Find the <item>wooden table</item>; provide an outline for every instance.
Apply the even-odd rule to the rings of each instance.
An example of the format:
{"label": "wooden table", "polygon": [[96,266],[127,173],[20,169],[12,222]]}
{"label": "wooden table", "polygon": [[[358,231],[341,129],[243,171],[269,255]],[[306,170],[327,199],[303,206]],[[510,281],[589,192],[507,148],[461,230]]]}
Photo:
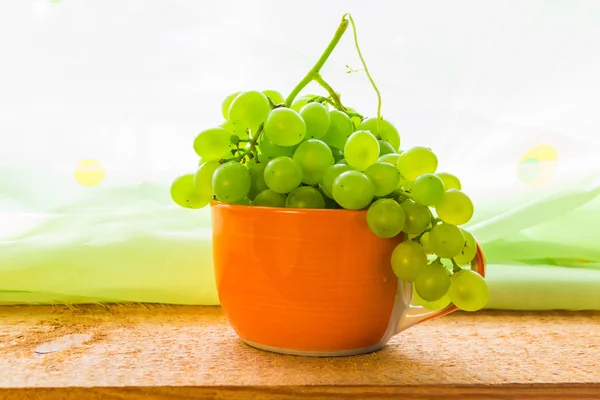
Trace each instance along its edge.
{"label": "wooden table", "polygon": [[[178,399],[197,398],[260,399],[283,398],[329,399],[408,398],[478,399],[543,398],[600,398],[600,313],[584,312],[556,312],[534,313],[489,311],[472,314],[458,313],[414,327],[397,337],[381,352],[356,357],[320,359],[277,355],[253,349],[238,341],[218,307],[116,306],[59,307],[0,307],[0,398],[71,399]],[[71,341],[71,347],[61,349],[66,337]]]}

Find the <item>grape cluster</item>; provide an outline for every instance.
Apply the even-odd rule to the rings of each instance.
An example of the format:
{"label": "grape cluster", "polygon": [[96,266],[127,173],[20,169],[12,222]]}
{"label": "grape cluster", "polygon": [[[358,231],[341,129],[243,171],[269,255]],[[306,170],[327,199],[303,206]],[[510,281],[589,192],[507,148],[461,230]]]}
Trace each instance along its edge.
{"label": "grape cluster", "polygon": [[414,283],[417,303],[431,309],[440,309],[452,303],[462,310],[473,311],[485,306],[488,296],[487,285],[482,276],[468,268],[476,255],[477,245],[471,233],[459,227],[470,220],[474,211],[473,203],[462,190],[460,180],[452,174],[437,171],[438,159],[431,149],[424,147],[400,148],[400,135],[392,123],[384,119],[367,118],[346,107],[334,108],[332,98],[305,95],[287,107],[281,94],[273,90],[238,92],[229,96],[223,101],[222,112],[225,121],[220,126],[201,131],[194,140],[194,150],[201,159],[196,174],[183,175],[173,182],[171,192],[173,200],[185,208],[203,208],[214,198],[225,203],[268,207],[311,208],[366,210],[367,224],[374,234],[383,238],[392,238],[404,233],[406,240],[396,246],[391,258],[391,266],[398,279]]}
{"label": "grape cluster", "polygon": [[[460,180],[452,174],[437,171],[438,159],[431,149],[418,146],[402,150],[400,136],[394,125],[381,117],[381,96],[369,72],[358,45],[356,27],[351,16],[345,13],[334,36],[318,61],[285,100],[279,92],[273,90],[236,92],[224,98],[221,109],[224,121],[221,125],[199,132],[192,145],[200,160],[197,172],[176,178],[171,187],[171,196],[176,203],[186,208],[203,208],[213,199],[232,204],[272,207],[366,210],[366,223],[374,234],[382,238],[394,238],[402,234],[404,239],[394,250],[391,257],[391,267],[399,279],[413,283],[415,290],[413,301],[429,309],[441,309],[452,303],[462,310],[473,311],[484,308],[488,299],[488,289],[484,278],[469,267],[476,256],[477,244],[471,233],[460,227],[470,220],[474,211],[472,200],[462,191]],[[343,104],[339,96],[321,76],[319,72],[349,25],[352,24],[356,49],[364,70],[378,97],[377,117],[367,118]],[[296,97],[310,81],[316,82],[328,92],[328,96],[308,95]]]}

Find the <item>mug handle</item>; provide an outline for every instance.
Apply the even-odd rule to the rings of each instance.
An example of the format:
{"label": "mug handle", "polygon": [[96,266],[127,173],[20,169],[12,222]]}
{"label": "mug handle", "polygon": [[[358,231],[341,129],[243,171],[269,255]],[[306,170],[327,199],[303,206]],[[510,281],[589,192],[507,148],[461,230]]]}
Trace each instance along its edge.
{"label": "mug handle", "polygon": [[[409,300],[407,313],[398,323],[395,333],[398,333],[415,325],[426,321],[452,313],[459,309],[454,305],[450,305],[441,310],[428,310],[420,306],[413,306]],[[475,258],[471,263],[471,269],[475,270],[483,277],[485,277],[486,262],[485,255],[479,243],[477,243],[477,250]],[[404,282],[405,290],[410,292],[410,296],[412,301],[412,284]]]}

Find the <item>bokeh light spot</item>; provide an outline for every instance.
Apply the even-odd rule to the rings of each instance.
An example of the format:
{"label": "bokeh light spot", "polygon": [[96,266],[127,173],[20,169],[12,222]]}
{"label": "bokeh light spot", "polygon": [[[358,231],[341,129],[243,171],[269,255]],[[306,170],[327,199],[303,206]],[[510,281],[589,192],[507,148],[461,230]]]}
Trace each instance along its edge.
{"label": "bokeh light spot", "polygon": [[547,182],[553,177],[556,166],[558,155],[553,146],[546,144],[531,147],[521,158],[518,164],[517,171],[517,175],[520,180],[526,183],[536,185],[543,184]]}
{"label": "bokeh light spot", "polygon": [[101,183],[104,179],[105,175],[105,171],[101,163],[95,160],[87,159],[79,162],[76,167],[74,171],[74,177],[78,183],[84,186],[95,186]]}

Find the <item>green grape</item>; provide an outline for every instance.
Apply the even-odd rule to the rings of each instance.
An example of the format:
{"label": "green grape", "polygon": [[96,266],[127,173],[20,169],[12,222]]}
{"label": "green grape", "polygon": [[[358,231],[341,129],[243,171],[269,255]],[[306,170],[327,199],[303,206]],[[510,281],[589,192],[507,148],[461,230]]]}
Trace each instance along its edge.
{"label": "green grape", "polygon": [[286,208],[325,208],[325,202],[323,197],[320,192],[316,189],[309,186],[302,186],[291,191],[287,197],[286,204]]}
{"label": "green grape", "polygon": [[334,159],[331,150],[327,144],[317,139],[310,139],[301,143],[296,150],[292,158],[301,165],[303,172],[303,178],[302,182],[311,185],[315,185],[319,183],[325,170],[330,166],[334,164]]}
{"label": "green grape", "polygon": [[251,182],[250,189],[248,195],[248,199],[252,200],[261,192],[268,189],[264,177],[264,171],[267,164],[261,163],[255,164],[248,168],[250,174]]}
{"label": "green grape", "polygon": [[396,154],[396,150],[393,148],[391,144],[384,140],[378,140],[380,149],[379,154],[380,157],[385,155],[388,154]]}
{"label": "green grape", "polygon": [[376,162],[379,156],[379,144],[376,138],[369,131],[356,131],[348,138],[343,151],[348,165],[359,171],[363,171]]}
{"label": "green grape", "polygon": [[471,270],[462,270],[452,275],[448,294],[452,302],[460,309],[466,311],[476,311],[484,308],[488,301],[489,297],[489,292],[488,287],[483,277],[476,272]]}
{"label": "green grape", "polygon": [[452,258],[458,255],[464,247],[465,239],[461,231],[457,226],[445,223],[441,223],[433,227],[429,234],[430,245],[436,255],[443,258]]}
{"label": "green grape", "polygon": [[226,130],[222,128],[213,128],[202,131],[195,138],[193,145],[196,154],[206,161],[220,159],[230,155],[230,140],[231,134]]}
{"label": "green grape", "polygon": [[405,218],[404,212],[401,206],[393,199],[379,199],[370,205],[367,214],[367,223],[372,232],[376,235],[383,238],[391,238],[397,236],[402,230],[404,226]]}
{"label": "green grape", "polygon": [[412,183],[411,192],[412,198],[418,203],[427,206],[432,206],[438,203],[444,195],[444,185],[441,179],[435,175],[431,174],[422,174]]}
{"label": "green grape", "polygon": [[344,159],[345,162],[344,155],[339,149],[338,149],[334,147],[330,147],[335,164],[336,163],[339,161]]}
{"label": "green grape", "polygon": [[283,156],[292,157],[294,153],[294,148],[281,146],[276,145],[265,136],[267,135],[261,135],[258,147],[260,148],[261,154],[265,156],[267,162],[277,157]]}
{"label": "green grape", "polygon": [[255,206],[270,207],[278,207],[282,208],[285,207],[286,201],[286,196],[269,189],[268,189],[258,193],[251,204]]}
{"label": "green grape", "polygon": [[428,148],[416,146],[404,152],[399,156],[398,168],[403,176],[409,181],[413,181],[422,174],[432,174],[436,171],[438,163],[437,156]]}
{"label": "green grape", "polygon": [[[356,130],[358,126],[359,126],[363,119],[360,117],[356,115],[350,117],[354,127],[354,130]],[[357,111],[350,107],[346,107],[346,110],[348,114],[357,113],[355,112]]]}
{"label": "green grape", "polygon": [[430,302],[426,301],[422,299],[414,289],[413,294],[412,304],[414,305],[421,306],[429,310],[441,310],[447,307],[451,302],[450,298],[447,293],[438,300]]}
{"label": "green grape", "polygon": [[306,124],[300,115],[295,111],[289,108],[277,108],[270,112],[264,126],[265,134],[272,143],[279,146],[294,146],[302,141],[306,134]]}
{"label": "green grape", "polygon": [[198,169],[195,174],[194,181],[194,185],[197,192],[202,193],[206,193],[210,196],[214,195],[212,184],[212,180],[215,170],[221,165],[219,161],[214,160],[203,163]]}
{"label": "green grape", "polygon": [[248,139],[248,133],[246,130],[236,126],[236,125],[229,121],[225,121],[218,127],[227,130],[230,134],[231,135],[236,135],[241,139]]}
{"label": "green grape", "polygon": [[330,126],[326,133],[321,139],[326,143],[331,146],[339,149],[343,149],[349,136],[354,132],[354,127],[351,120],[344,112],[337,110],[333,110],[329,112],[330,116]]}
{"label": "green grape", "polygon": [[289,157],[282,156],[269,161],[265,168],[264,175],[265,181],[268,187],[272,190],[279,193],[288,193],[300,185],[303,177],[302,168],[298,162]]}
{"label": "green grape", "polygon": [[413,241],[406,241],[397,245],[393,251],[391,258],[391,265],[396,276],[402,281],[411,282],[415,280],[427,264],[427,256],[421,245]]}
{"label": "green grape", "polygon": [[394,165],[387,163],[376,162],[367,168],[364,172],[374,185],[374,192],[375,196],[385,196],[397,189],[400,178],[400,173]]}
{"label": "green grape", "polygon": [[324,172],[322,176],[321,181],[319,185],[322,190],[327,197],[333,198],[332,190],[334,181],[338,176],[344,172],[352,170],[352,168],[345,164],[335,164],[328,167]]}
{"label": "green grape", "polygon": [[448,291],[450,284],[450,273],[444,265],[438,262],[433,262],[425,267],[418,276],[415,281],[415,290],[421,298],[427,301],[436,301],[443,297]]}
{"label": "green grape", "polygon": [[247,197],[244,198],[238,201],[237,201],[230,204],[241,205],[250,205],[252,204],[252,200],[251,200]]}
{"label": "green grape", "polygon": [[455,176],[449,173],[441,172],[435,174],[443,181],[445,190],[454,189],[461,190],[461,183],[459,179]]}
{"label": "green grape", "polygon": [[425,230],[429,225],[431,221],[431,213],[428,208],[409,200],[405,200],[401,204],[406,216],[406,222],[403,231],[409,234],[419,234]]}
{"label": "green grape", "polygon": [[456,263],[460,266],[462,265],[466,265],[470,264],[473,259],[475,258],[477,250],[477,244],[472,234],[466,230],[462,229],[461,230],[465,239],[465,244],[461,251],[458,255],[453,258]]}
{"label": "green grape", "polygon": [[400,155],[398,154],[389,153],[384,155],[380,156],[377,161],[380,162],[384,162],[389,163],[397,167]]}
{"label": "green grape", "polygon": [[435,208],[439,218],[444,222],[455,225],[462,225],[467,223],[472,218],[474,211],[474,207],[470,198],[464,192],[454,189],[450,189],[444,193],[440,201],[435,206]]}
{"label": "green grape", "polygon": [[429,232],[424,232],[420,239],[420,242],[424,249],[427,254],[433,254],[434,252],[431,246],[431,244],[429,238]]}
{"label": "green grape", "polygon": [[223,117],[227,120],[229,120],[229,110],[230,106],[233,101],[233,100],[242,92],[238,91],[227,96],[224,100],[222,104],[222,113]]}
{"label": "green grape", "polygon": [[325,106],[321,103],[311,102],[302,107],[299,113],[306,125],[306,137],[311,138],[322,138],[329,129],[330,121],[330,117],[329,112]]}
{"label": "green grape", "polygon": [[277,91],[273,90],[266,90],[262,92],[266,97],[267,97],[276,105],[282,104],[286,101],[285,100],[281,94]]}
{"label": "green grape", "polygon": [[318,96],[309,94],[295,99],[290,108],[299,113],[301,109],[311,100],[316,97]]}
{"label": "green grape", "polygon": [[374,187],[371,181],[364,173],[356,171],[347,171],[340,174],[335,180],[332,187],[332,192],[334,200],[344,208],[351,210],[357,210],[362,209],[368,206],[372,200],[374,195]]}
{"label": "green grape", "polygon": [[335,163],[338,164],[342,164],[347,165],[347,163],[345,159],[346,158],[343,158],[339,160]]}
{"label": "green grape", "polygon": [[271,107],[266,96],[262,93],[258,91],[247,91],[239,94],[232,102],[229,108],[229,120],[237,126],[243,129],[249,129],[253,132],[255,132],[261,124],[265,122],[269,114]]}
{"label": "green grape", "polygon": [[379,139],[382,139],[390,143],[394,150],[398,150],[400,146],[400,137],[398,132],[394,126],[389,122],[383,119],[379,119],[379,127],[377,126],[378,124],[377,118],[367,118],[358,125],[357,130],[368,130],[375,136]]}
{"label": "green grape", "polygon": [[174,202],[181,207],[193,209],[197,209],[205,207],[211,201],[211,194],[199,192],[195,189],[194,182],[194,174],[187,174],[179,177],[174,180],[170,188],[170,194]]}
{"label": "green grape", "polygon": [[399,189],[403,189],[405,191],[410,191],[412,188],[413,182],[406,180],[401,174],[398,186]]}
{"label": "green grape", "polygon": [[248,195],[250,189],[251,181],[250,174],[247,168],[243,165],[233,161],[230,161],[223,164],[218,167],[213,174],[212,185],[215,196],[221,201],[229,203],[233,203],[243,199]]}

